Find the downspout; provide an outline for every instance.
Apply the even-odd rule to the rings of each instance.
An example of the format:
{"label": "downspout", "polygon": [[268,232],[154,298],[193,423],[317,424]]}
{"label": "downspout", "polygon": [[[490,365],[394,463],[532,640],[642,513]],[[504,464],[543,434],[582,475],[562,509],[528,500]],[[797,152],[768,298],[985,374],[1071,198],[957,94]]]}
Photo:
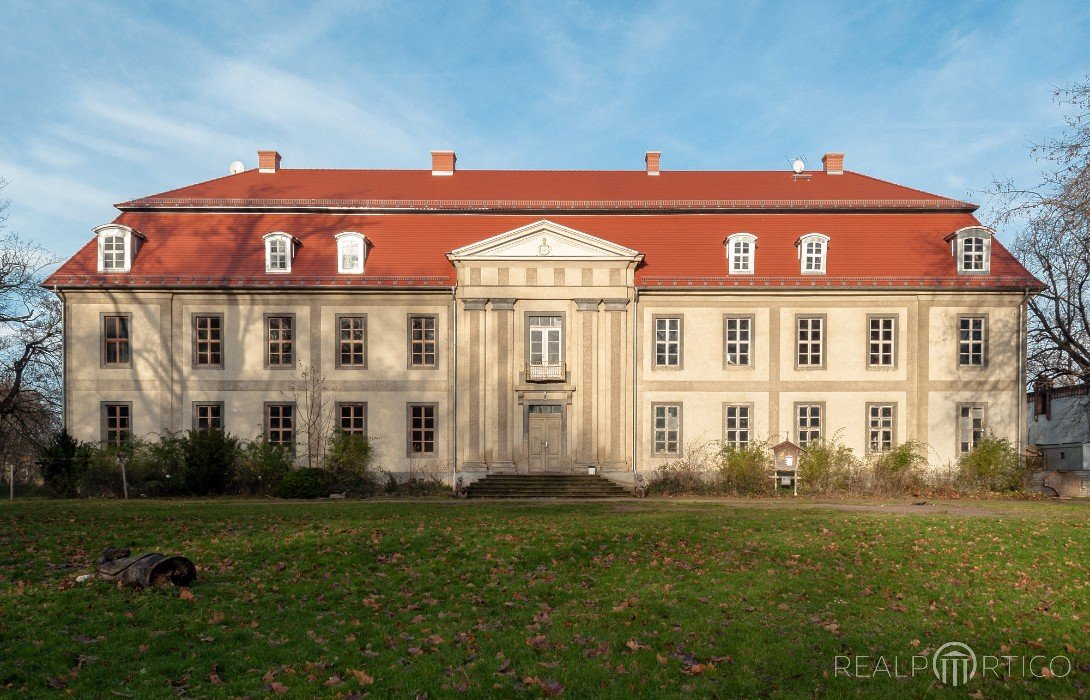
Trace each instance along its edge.
{"label": "downspout", "polygon": [[1019,344],[1018,355],[1018,402],[1016,415],[1018,428],[1016,444],[1019,456],[1024,455],[1026,446],[1023,439],[1028,430],[1025,413],[1026,378],[1025,374],[1026,368],[1026,344],[1028,340],[1028,332],[1025,327],[1026,319],[1025,310],[1031,293],[1030,289],[1026,288],[1019,306],[1018,315]]}
{"label": "downspout", "polygon": [[67,409],[68,405],[67,396],[66,367],[67,342],[68,338],[67,325],[67,302],[64,294],[55,284],[52,291],[58,297],[61,302],[61,316],[60,321],[62,338],[61,343],[60,373],[61,389],[61,429],[67,431]]}
{"label": "downspout", "polygon": [[453,376],[450,386],[451,422],[452,470],[453,468],[452,487],[457,492],[458,480],[458,464],[457,440],[458,428],[457,415],[458,349],[458,323],[457,300],[456,296],[457,286],[453,285],[450,289],[452,298],[451,305],[451,318],[453,345],[451,359]]}
{"label": "downspout", "polygon": [[638,329],[639,322],[638,303],[639,289],[633,284],[633,290],[632,359],[632,456],[633,486],[636,486],[638,474],[637,452],[639,440],[639,432],[638,389],[637,385],[638,377],[638,360],[639,356],[638,347],[639,334]]}

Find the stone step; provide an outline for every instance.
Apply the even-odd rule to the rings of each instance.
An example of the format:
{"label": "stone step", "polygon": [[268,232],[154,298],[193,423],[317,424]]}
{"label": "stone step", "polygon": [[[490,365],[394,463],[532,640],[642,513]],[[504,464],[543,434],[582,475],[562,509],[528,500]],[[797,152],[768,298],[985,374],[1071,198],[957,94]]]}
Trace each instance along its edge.
{"label": "stone step", "polygon": [[628,497],[632,495],[627,489],[599,475],[573,474],[491,474],[467,487],[467,496],[471,498],[619,498]]}

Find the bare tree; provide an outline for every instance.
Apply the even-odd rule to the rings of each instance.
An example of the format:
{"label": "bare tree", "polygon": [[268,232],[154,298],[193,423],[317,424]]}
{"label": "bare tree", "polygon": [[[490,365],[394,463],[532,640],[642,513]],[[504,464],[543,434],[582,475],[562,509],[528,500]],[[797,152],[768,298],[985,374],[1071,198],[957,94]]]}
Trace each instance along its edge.
{"label": "bare tree", "polygon": [[[41,286],[46,270],[58,260],[41,247],[5,230],[11,201],[0,201],[0,444],[5,446],[3,457],[13,479],[16,465],[37,448],[56,425],[60,403],[61,308],[58,298]],[[0,191],[8,183],[0,178]]]}
{"label": "bare tree", "polygon": [[327,440],[332,431],[332,400],[327,390],[325,376],[319,367],[309,364],[301,365],[298,374],[293,374],[288,396],[296,403],[296,418],[299,424],[300,431],[305,437],[307,445],[307,461],[309,467],[321,467],[325,456]]}
{"label": "bare tree", "polygon": [[1001,202],[995,225],[1011,224],[1021,229],[1012,249],[1026,267],[1047,285],[1046,291],[1030,300],[1028,372],[1031,380],[1044,379],[1064,385],[1090,380],[1090,80],[1089,76],[1084,83],[1056,90],[1055,101],[1067,109],[1066,127],[1061,136],[1030,148],[1032,155],[1044,165],[1041,183],[1025,189],[1008,180],[993,183],[992,192]]}

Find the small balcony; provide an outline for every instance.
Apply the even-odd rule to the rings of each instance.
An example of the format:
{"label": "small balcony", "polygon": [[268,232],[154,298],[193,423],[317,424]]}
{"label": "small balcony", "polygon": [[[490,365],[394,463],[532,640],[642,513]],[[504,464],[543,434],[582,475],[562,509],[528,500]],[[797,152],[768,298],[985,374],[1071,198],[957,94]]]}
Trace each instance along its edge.
{"label": "small balcony", "polygon": [[566,380],[566,366],[564,362],[551,364],[540,364],[526,363],[525,377],[527,382],[562,382]]}

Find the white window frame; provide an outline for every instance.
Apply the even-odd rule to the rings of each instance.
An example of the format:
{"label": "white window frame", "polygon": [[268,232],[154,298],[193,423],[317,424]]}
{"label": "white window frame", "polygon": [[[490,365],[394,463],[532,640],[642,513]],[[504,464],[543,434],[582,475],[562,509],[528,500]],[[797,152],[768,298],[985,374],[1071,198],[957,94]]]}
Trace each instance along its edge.
{"label": "white window frame", "polygon": [[[951,252],[956,260],[958,274],[990,274],[990,260],[991,244],[994,233],[991,229],[980,226],[973,226],[960,229],[951,237]],[[969,250],[970,246],[976,250]]]}
{"label": "white window frame", "polygon": [[753,408],[752,404],[724,404],[724,429],[723,444],[743,449],[748,448],[752,440],[752,417]]}
{"label": "white window frame", "polygon": [[796,244],[800,263],[800,274],[825,274],[827,267],[827,257],[829,237],[819,233],[812,233],[801,236]]}
{"label": "white window frame", "polygon": [[[339,274],[360,274],[364,273],[368,246],[368,241],[365,236],[357,232],[346,231],[335,235],[337,243],[337,262]],[[354,265],[345,265],[346,248],[351,244],[358,244],[358,251]]]}
{"label": "white window frame", "polygon": [[682,403],[653,403],[652,408],[652,454],[656,456],[680,456],[682,452]]}
{"label": "white window frame", "polygon": [[652,324],[654,344],[652,361],[654,369],[681,369],[683,360],[683,317],[679,315],[654,315]]}
{"label": "white window frame", "polygon": [[891,402],[885,403],[870,403],[866,404],[867,416],[867,434],[866,451],[875,454],[892,452],[896,445],[896,404]]}
{"label": "white window frame", "polygon": [[726,315],[724,319],[724,363],[726,367],[748,367],[752,365],[753,335],[754,315],[736,316]]}
{"label": "white window frame", "polygon": [[748,233],[736,233],[729,236],[725,241],[728,264],[728,273],[732,275],[754,275],[755,267],[756,236]]}
{"label": "white window frame", "polygon": [[825,343],[826,315],[798,315],[795,322],[796,334],[796,369],[823,369],[825,365]]}
{"label": "white window frame", "polygon": [[[94,228],[97,239],[97,270],[101,273],[127,273],[131,271],[132,262],[142,236],[132,229],[126,226],[115,224],[109,224]],[[120,237],[122,244],[122,265],[118,267],[106,267],[106,249],[107,241]]]}
{"label": "white window frame", "polygon": [[[295,242],[291,235],[283,232],[273,232],[263,236],[265,251],[266,272],[276,274],[286,274],[291,272],[294,254]],[[285,268],[273,268],[273,245],[281,242],[286,246],[285,255]]]}
{"label": "white window frame", "polygon": [[825,416],[825,406],[823,402],[801,403],[794,404],[796,439],[797,445],[804,449],[814,443],[819,442],[824,438]]}

